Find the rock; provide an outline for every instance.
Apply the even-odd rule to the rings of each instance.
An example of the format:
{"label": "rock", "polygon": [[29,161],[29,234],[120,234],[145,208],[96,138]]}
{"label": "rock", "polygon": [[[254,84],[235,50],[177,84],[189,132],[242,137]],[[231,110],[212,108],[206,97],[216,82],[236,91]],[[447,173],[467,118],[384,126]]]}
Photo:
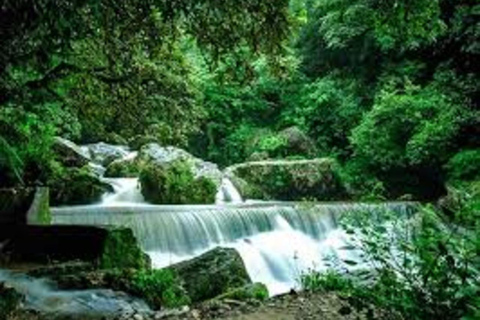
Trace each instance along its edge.
{"label": "rock", "polygon": [[48,185],[50,188],[50,203],[53,205],[62,205],[89,204],[99,202],[105,193],[114,191],[111,185],[101,180],[98,176],[94,174],[89,166],[86,166],[82,168],[62,168],[53,175],[49,177]]}
{"label": "rock", "polygon": [[87,147],[91,155],[92,161],[93,161],[104,166],[108,166],[112,162],[116,160],[121,159],[127,156],[129,152],[128,146],[111,145],[103,142],[99,142],[99,143],[87,145]]}
{"label": "rock", "polygon": [[132,153],[131,156],[116,160],[110,163],[107,168],[105,172],[105,177],[118,178],[138,177],[141,167],[139,162],[136,157],[136,153]]}
{"label": "rock", "polygon": [[228,176],[244,198],[268,200],[286,200],[290,201],[307,199],[324,200],[343,200],[349,197],[341,180],[338,166],[334,160],[329,158],[320,158],[322,159],[302,160],[274,160],[254,162],[249,162],[232,166],[226,169],[226,175]]}
{"label": "rock", "polygon": [[214,203],[216,194],[222,179],[222,173],[215,164],[203,161],[181,149],[173,147],[161,147],[157,144],[149,144],[141,149],[138,158],[138,162],[141,169],[140,176],[140,180],[143,196],[147,201],[159,204],[187,204],[192,203],[203,204]]}
{"label": "rock", "polygon": [[141,148],[139,155],[139,161],[146,163],[160,165],[167,164],[179,161],[179,160],[185,162],[190,166],[195,178],[204,177],[211,179],[218,186],[220,185],[223,174],[219,169],[217,165],[209,162],[207,162],[195,157],[186,151],[182,149],[170,146],[166,147],[162,147],[155,143],[150,143]]}
{"label": "rock", "polygon": [[236,288],[243,287],[252,283],[250,279],[240,256],[234,249],[228,248],[216,248],[194,259],[171,266],[170,269],[173,269],[183,281],[183,286],[194,303],[211,299]]}
{"label": "rock", "polygon": [[53,145],[53,152],[54,150],[56,160],[57,160],[65,166],[70,167],[82,167],[86,165],[91,161],[91,157],[88,150],[82,148],[71,141],[64,139],[60,137],[55,137]]}
{"label": "rock", "polygon": [[137,315],[136,313],[133,317],[134,320],[143,320],[144,318],[142,315],[137,313]]}
{"label": "rock", "polygon": [[296,126],[292,126],[281,131],[279,135],[286,143],[285,150],[286,148],[286,154],[291,155],[313,155],[316,153],[314,141],[304,133],[301,129]]}

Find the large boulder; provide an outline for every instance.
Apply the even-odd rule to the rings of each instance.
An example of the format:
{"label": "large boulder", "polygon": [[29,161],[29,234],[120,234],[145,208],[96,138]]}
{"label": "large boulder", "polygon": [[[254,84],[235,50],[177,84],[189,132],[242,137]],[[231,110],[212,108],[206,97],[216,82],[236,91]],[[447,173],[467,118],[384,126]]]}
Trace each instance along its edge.
{"label": "large boulder", "polygon": [[216,193],[221,183],[223,174],[215,164],[198,159],[184,150],[173,147],[162,147],[154,143],[145,146],[140,150],[137,161],[138,166],[141,168],[140,177],[140,181],[142,188],[142,193],[147,201],[160,204],[214,203]]}
{"label": "large boulder", "polygon": [[176,273],[183,282],[183,286],[194,303],[211,299],[231,291],[235,289],[244,287],[252,283],[239,254],[234,249],[228,248],[216,248],[196,258],[168,267]]}
{"label": "large boulder", "polygon": [[280,131],[279,135],[285,142],[285,148],[286,154],[291,155],[304,155],[308,156],[316,153],[316,150],[314,141],[304,133],[301,129],[296,126],[293,126]]}
{"label": "large boulder", "polygon": [[241,194],[243,198],[270,200],[287,200],[291,201],[308,199],[321,201],[326,200],[342,200],[347,198],[347,192],[341,180],[338,166],[334,160],[329,158],[320,158],[322,159],[302,160],[274,160],[254,162],[249,162],[235,165],[226,169],[226,173]]}
{"label": "large boulder", "polygon": [[112,186],[99,178],[88,165],[81,168],[60,168],[52,175],[49,178],[48,184],[50,188],[50,203],[53,205],[65,205],[88,204],[99,202],[105,193],[114,191]]}
{"label": "large boulder", "polygon": [[127,146],[113,145],[102,142],[93,144],[87,145],[87,147],[91,155],[93,161],[104,166],[108,166],[112,162],[116,160],[121,159],[128,156],[129,152],[129,148]]}
{"label": "large boulder", "polygon": [[70,167],[82,167],[86,165],[91,161],[91,157],[88,149],[83,148],[68,140],[60,137],[55,137],[53,145],[53,152],[54,150],[56,160],[57,160],[65,166]]}

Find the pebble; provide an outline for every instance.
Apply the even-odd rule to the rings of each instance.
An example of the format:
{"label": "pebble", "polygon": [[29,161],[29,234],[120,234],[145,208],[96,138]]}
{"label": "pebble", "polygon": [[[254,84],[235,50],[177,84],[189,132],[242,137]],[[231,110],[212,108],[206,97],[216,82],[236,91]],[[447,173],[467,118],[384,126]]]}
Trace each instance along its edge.
{"label": "pebble", "polygon": [[134,320],[144,320],[144,317],[141,315],[137,313],[137,315],[136,313],[133,317]]}

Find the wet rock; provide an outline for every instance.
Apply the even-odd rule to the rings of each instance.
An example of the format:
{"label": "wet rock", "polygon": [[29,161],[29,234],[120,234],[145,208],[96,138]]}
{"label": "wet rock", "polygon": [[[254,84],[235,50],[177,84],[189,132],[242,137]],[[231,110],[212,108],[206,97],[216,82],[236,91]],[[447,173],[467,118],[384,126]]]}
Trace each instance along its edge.
{"label": "wet rock", "polygon": [[216,248],[194,259],[177,264],[171,267],[183,281],[183,285],[193,302],[198,302],[210,299],[237,288],[250,284],[251,282],[242,260],[238,253],[234,249],[226,248]]}
{"label": "wet rock", "polygon": [[103,142],[87,145],[87,147],[91,155],[92,161],[93,161],[104,166],[108,166],[112,162],[116,160],[121,159],[127,156],[129,152],[128,146],[111,145]]}
{"label": "wet rock", "polygon": [[71,141],[64,139],[60,137],[55,137],[53,145],[53,152],[54,150],[56,160],[57,160],[65,166],[70,167],[82,167],[86,165],[91,161],[91,157],[88,150],[82,148]]}
{"label": "wet rock", "polygon": [[339,167],[333,159],[327,158],[304,160],[273,160],[243,163],[227,168],[226,172],[228,176],[244,198],[268,200],[288,200],[288,201],[309,199],[324,200],[343,200],[349,197],[345,187],[340,177]]}

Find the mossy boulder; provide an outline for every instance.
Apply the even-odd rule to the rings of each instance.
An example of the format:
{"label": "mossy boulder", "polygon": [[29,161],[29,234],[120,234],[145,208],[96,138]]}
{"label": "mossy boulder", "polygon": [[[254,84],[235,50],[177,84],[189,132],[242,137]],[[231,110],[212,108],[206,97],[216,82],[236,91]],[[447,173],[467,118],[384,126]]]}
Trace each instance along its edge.
{"label": "mossy boulder", "polygon": [[284,148],[284,154],[290,156],[298,155],[309,156],[316,154],[315,142],[305,133],[301,129],[296,126],[293,126],[280,131],[279,136],[285,141]]}
{"label": "mossy boulder", "polygon": [[270,200],[286,200],[291,201],[296,200],[313,199],[321,201],[326,200],[343,200],[349,197],[345,187],[341,179],[340,170],[338,165],[333,159],[325,158],[320,159],[304,160],[275,160],[243,163],[227,168],[226,173],[240,192],[243,198]]}
{"label": "mossy boulder", "polygon": [[69,168],[59,167],[49,178],[48,184],[50,188],[50,203],[53,205],[68,205],[89,204],[99,202],[104,194],[108,192],[113,192],[113,187],[109,184],[103,181],[95,174],[94,174],[89,166],[87,166],[80,168]]}
{"label": "mossy boulder", "polygon": [[4,320],[9,319],[9,316],[17,310],[19,309],[21,304],[24,299],[24,296],[18,292],[13,288],[9,286],[4,283],[0,282],[0,320]]}
{"label": "mossy boulder", "polygon": [[99,258],[99,266],[104,269],[115,268],[149,269],[151,264],[149,256],[142,251],[132,230],[128,228],[114,228],[112,227],[107,229],[107,232],[103,242],[103,248],[101,256]]}
{"label": "mossy boulder", "polygon": [[240,256],[234,249],[228,248],[217,248],[191,260],[174,265],[168,268],[175,272],[183,282],[183,286],[194,303],[211,299],[231,291],[235,289],[244,287],[252,283]]}
{"label": "mossy boulder", "polygon": [[140,164],[136,157],[124,159],[119,159],[114,161],[109,164],[105,172],[105,177],[118,178],[138,177],[140,170]]}
{"label": "mossy boulder", "polygon": [[201,176],[195,177],[190,166],[185,162],[180,160],[164,164],[151,164],[142,169],[140,176],[141,190],[142,194],[147,201],[158,204],[205,204],[214,203],[217,189],[217,185],[209,178]]}
{"label": "mossy boulder", "polygon": [[55,155],[55,159],[63,165],[69,167],[82,167],[86,165],[91,161],[91,157],[88,148],[83,148],[68,140],[60,137],[55,137],[53,145],[53,150]]}
{"label": "mossy boulder", "polygon": [[162,147],[154,143],[145,146],[141,149],[137,158],[138,165],[141,169],[140,174],[140,180],[143,194],[145,199],[150,202],[160,204],[187,204],[191,203],[202,204],[214,203],[217,191],[220,186],[222,178],[222,173],[215,164],[198,159],[184,150],[173,147]]}

